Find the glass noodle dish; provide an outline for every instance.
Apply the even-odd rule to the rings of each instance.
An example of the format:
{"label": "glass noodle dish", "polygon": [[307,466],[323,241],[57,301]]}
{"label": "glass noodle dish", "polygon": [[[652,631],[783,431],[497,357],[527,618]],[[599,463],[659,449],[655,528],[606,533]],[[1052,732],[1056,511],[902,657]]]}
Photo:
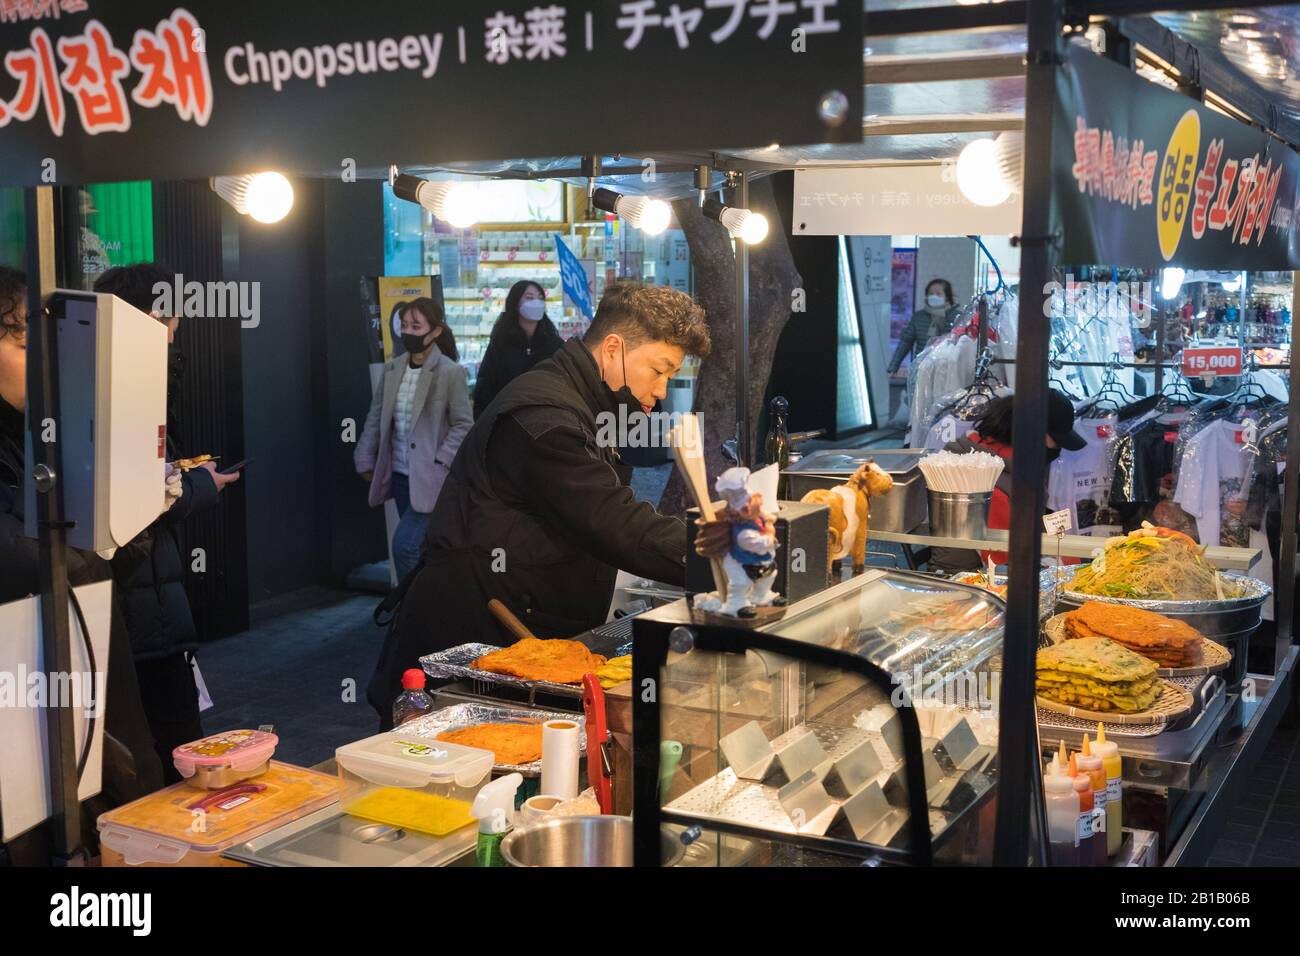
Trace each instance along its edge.
{"label": "glass noodle dish", "polygon": [[1090,565],[1079,570],[1068,589],[1079,594],[1135,600],[1201,601],[1234,599],[1242,596],[1240,586],[1231,579],[1220,574],[1204,557],[1206,549],[1184,533],[1143,522],[1143,527],[1126,535],[1109,539]]}

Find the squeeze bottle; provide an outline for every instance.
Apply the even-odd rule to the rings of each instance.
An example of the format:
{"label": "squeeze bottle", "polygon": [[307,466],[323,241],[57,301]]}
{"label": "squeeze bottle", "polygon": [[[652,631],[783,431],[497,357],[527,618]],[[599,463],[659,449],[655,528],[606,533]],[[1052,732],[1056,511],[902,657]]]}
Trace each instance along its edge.
{"label": "squeeze bottle", "polygon": [[1093,791],[1094,819],[1094,860],[1097,865],[1106,866],[1108,857],[1105,827],[1109,821],[1106,817],[1105,812],[1107,789],[1107,780],[1101,757],[1094,755],[1091,749],[1089,735],[1085,734],[1083,739],[1082,752],[1076,756],[1079,773],[1089,779]]}
{"label": "squeeze bottle", "polygon": [[1073,781],[1065,772],[1056,754],[1046,769],[1043,777],[1049,838],[1049,862],[1051,866],[1080,866],[1078,825],[1079,811],[1079,799],[1074,790]]}
{"label": "squeeze bottle", "polygon": [[501,867],[506,865],[500,849],[501,842],[514,826],[515,796],[518,788],[523,782],[522,774],[515,772],[506,775],[482,787],[476,795],[471,807],[471,815],[479,820],[478,835],[475,854],[477,867]]}
{"label": "squeeze bottle", "polygon": [[1098,865],[1095,848],[1097,844],[1094,835],[1094,805],[1092,784],[1088,775],[1079,771],[1075,754],[1071,754],[1068,765],[1068,772],[1072,780],[1074,791],[1079,803],[1079,810],[1076,823],[1079,840],[1079,866]]}
{"label": "squeeze bottle", "polygon": [[1092,753],[1102,758],[1107,782],[1107,799],[1106,803],[1107,821],[1107,846],[1109,856],[1116,856],[1119,852],[1122,842],[1123,809],[1122,804],[1122,761],[1117,744],[1106,739],[1103,724],[1098,721],[1097,740],[1091,744]]}

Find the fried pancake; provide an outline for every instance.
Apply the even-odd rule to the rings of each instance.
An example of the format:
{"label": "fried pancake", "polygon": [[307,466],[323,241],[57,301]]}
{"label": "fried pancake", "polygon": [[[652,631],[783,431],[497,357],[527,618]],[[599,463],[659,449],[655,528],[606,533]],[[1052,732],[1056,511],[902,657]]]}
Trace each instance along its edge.
{"label": "fried pancake", "polygon": [[1132,648],[1173,649],[1181,650],[1201,643],[1204,639],[1201,633],[1184,622],[1142,609],[1096,602],[1088,602],[1068,615],[1076,633],[1085,636],[1109,637]]}
{"label": "fried pancake", "polygon": [[1115,684],[1146,680],[1154,677],[1156,668],[1152,662],[1114,641],[1099,636],[1066,641],[1039,651],[1037,655],[1037,666],[1040,671],[1054,671],[1075,674],[1103,683]]}
{"label": "fried pancake", "polygon": [[1154,684],[1150,689],[1133,697],[1097,697],[1089,694],[1060,689],[1055,687],[1039,687],[1038,692],[1043,697],[1065,704],[1097,711],[1127,713],[1136,713],[1150,708],[1159,696],[1162,687]]}
{"label": "fried pancake", "polygon": [[542,752],[542,727],[540,723],[484,723],[438,734],[437,740],[493,751],[496,764],[520,765],[540,760]]}
{"label": "fried pancake", "polygon": [[605,657],[593,653],[577,640],[524,638],[510,647],[488,653],[474,661],[471,666],[475,669],[512,676],[522,679],[562,683],[580,683],[586,673],[593,673],[606,663]]}

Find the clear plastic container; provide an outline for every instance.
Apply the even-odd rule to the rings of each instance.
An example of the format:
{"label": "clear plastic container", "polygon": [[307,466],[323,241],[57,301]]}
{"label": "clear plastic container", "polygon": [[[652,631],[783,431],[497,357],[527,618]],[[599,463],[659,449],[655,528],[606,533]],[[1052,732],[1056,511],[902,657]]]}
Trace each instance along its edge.
{"label": "clear plastic container", "polygon": [[219,790],[258,776],[266,771],[278,744],[278,737],[273,733],[255,730],[235,730],[209,736],[175,748],[172,754],[174,766],[189,785],[205,790]]}
{"label": "clear plastic container", "polygon": [[495,757],[491,751],[403,734],[399,729],[344,746],[336,751],[337,770],[343,787],[342,809],[351,815],[376,822],[441,837],[473,831],[474,820],[469,811],[475,794],[489,779]]}
{"label": "clear plastic container", "polygon": [[139,866],[244,866],[221,856],[224,850],[303,817],[337,800],[342,789],[336,777],[272,761],[265,774],[221,791],[201,792],[183,781],[101,815],[97,822],[101,846],[101,862],[104,867]]}

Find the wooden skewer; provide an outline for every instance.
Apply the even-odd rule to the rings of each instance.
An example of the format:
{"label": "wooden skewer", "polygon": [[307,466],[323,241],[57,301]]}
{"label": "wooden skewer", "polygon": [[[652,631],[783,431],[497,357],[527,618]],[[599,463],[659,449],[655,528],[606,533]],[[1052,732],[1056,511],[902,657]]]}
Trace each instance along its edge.
{"label": "wooden skewer", "polygon": [[[698,420],[692,412],[682,416],[681,425],[670,432],[670,440],[675,462],[704,520],[713,522],[715,514],[707,487],[707,475],[702,453],[701,435]],[[726,578],[720,558],[710,558],[710,564],[717,592],[725,601],[726,595]]]}

